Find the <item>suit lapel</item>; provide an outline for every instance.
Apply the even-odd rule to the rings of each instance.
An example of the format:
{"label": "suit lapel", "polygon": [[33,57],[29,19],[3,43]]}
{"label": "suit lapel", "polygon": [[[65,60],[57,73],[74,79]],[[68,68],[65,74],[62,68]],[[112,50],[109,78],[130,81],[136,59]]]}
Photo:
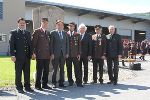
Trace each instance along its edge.
{"label": "suit lapel", "polygon": [[82,41],[86,40],[86,33],[85,33],[82,40],[84,40]]}

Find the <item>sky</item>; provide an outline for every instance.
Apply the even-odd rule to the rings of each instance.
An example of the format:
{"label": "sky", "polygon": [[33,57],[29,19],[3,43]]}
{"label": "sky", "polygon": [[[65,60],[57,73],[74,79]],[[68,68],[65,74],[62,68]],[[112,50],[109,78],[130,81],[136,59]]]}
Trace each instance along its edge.
{"label": "sky", "polygon": [[47,1],[59,3],[67,4],[71,5],[84,7],[96,9],[108,11],[120,13],[126,14],[135,13],[139,13],[150,12],[150,0],[44,0],[42,1]]}

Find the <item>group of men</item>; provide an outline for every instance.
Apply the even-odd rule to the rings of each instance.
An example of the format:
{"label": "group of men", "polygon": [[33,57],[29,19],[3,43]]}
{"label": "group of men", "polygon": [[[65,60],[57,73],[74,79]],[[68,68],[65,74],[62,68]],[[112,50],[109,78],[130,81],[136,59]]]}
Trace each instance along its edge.
{"label": "group of men", "polygon": [[[48,80],[49,68],[50,58],[52,61],[53,71],[52,80],[53,88],[57,87],[58,82],[60,87],[66,87],[64,84],[65,79],[64,78],[64,66],[66,62],[68,82],[70,87],[75,83],[79,87],[83,87],[83,84],[88,84],[88,61],[92,59],[93,65],[93,83],[97,83],[97,79],[103,85],[103,71],[104,59],[108,60],[107,61],[109,80],[108,84],[112,84],[117,85],[118,79],[118,70],[119,58],[121,58],[122,52],[122,43],[120,35],[115,33],[115,28],[112,24],[108,28],[110,34],[106,35],[102,32],[102,25],[97,25],[94,27],[95,31],[95,35],[91,35],[86,32],[87,28],[84,24],[80,24],[78,28],[79,32],[76,32],[75,27],[76,29],[76,24],[73,22],[69,23],[68,26],[69,31],[67,32],[64,31],[64,22],[60,20],[56,20],[56,29],[50,32],[48,30],[48,18],[41,18],[41,27],[35,30],[32,34],[26,30],[26,23],[24,18],[20,18],[18,21],[18,28],[12,31],[11,32],[10,45],[10,49],[11,59],[15,64],[15,82],[16,88],[19,93],[24,93],[22,82],[21,80],[22,70],[24,74],[24,83],[25,91],[31,92],[35,91],[30,86],[30,59],[36,59],[36,76],[35,89],[39,90],[48,89],[52,89],[52,87],[48,86]],[[59,80],[57,83],[56,77],[59,70],[60,72]],[[75,81],[73,79],[72,72],[73,68],[75,75]],[[97,76],[97,72],[99,72],[99,80]],[[83,64],[83,69],[82,67]]]}

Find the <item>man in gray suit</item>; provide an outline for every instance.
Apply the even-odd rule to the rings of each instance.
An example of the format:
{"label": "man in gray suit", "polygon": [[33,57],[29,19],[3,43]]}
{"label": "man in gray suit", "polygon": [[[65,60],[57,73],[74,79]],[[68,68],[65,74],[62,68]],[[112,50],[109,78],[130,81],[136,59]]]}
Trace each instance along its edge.
{"label": "man in gray suit", "polygon": [[64,69],[65,59],[68,58],[69,50],[69,42],[66,32],[62,29],[64,29],[64,22],[60,20],[57,20],[56,25],[56,30],[54,30],[52,31],[50,36],[51,40],[50,41],[52,51],[51,49],[51,51],[52,63],[54,71],[52,77],[52,82],[55,88],[56,86],[56,78],[58,67],[60,68],[60,72],[59,87],[65,87],[63,81],[64,83]]}

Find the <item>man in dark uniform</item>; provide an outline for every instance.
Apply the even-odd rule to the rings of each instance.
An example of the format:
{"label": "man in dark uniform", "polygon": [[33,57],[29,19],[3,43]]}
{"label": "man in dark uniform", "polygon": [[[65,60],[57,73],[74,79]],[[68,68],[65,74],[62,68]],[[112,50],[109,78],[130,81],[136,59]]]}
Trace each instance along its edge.
{"label": "man in dark uniform", "polygon": [[31,40],[31,36],[30,31],[29,33],[26,29],[25,31],[26,23],[24,18],[19,18],[18,23],[18,29],[16,29],[12,31],[11,32],[10,45],[10,49],[11,59],[15,64],[15,81],[16,89],[17,89],[19,93],[24,93],[23,86],[21,81],[22,75],[22,70],[24,74],[24,84],[25,90],[29,92],[33,92],[33,91],[30,87],[30,62],[32,53]]}
{"label": "man in dark uniform", "polygon": [[67,34],[64,30],[64,22],[60,20],[57,20],[56,25],[56,30],[53,30],[51,33],[51,47],[52,51],[51,49],[52,59],[52,63],[54,71],[52,77],[52,82],[54,86],[55,87],[56,87],[57,81],[56,82],[56,77],[58,69],[59,67],[60,71],[59,86],[60,87],[67,87],[64,84],[64,69],[65,59],[68,58],[69,52],[69,43]]}
{"label": "man in dark uniform", "polygon": [[91,49],[92,51],[91,42],[91,35],[87,33],[86,32],[87,28],[84,24],[80,24],[79,26],[79,30],[81,39],[81,47],[80,62],[80,67],[81,69],[79,70],[82,70],[82,63],[84,66],[84,74],[83,78],[84,84],[87,84],[88,80],[88,60],[91,59]]}
{"label": "man in dark uniform", "polygon": [[102,26],[98,25],[97,25],[94,27],[95,29],[96,34],[92,35],[92,53],[93,69],[93,82],[91,83],[97,83],[97,68],[99,68],[99,81],[102,85],[103,83],[103,68],[105,56],[106,50],[106,38],[104,34],[102,34]]}
{"label": "man in dark uniform", "polygon": [[80,55],[80,33],[79,35],[76,31],[75,33],[75,24],[76,23],[73,22],[69,23],[69,27],[68,25],[69,31],[67,33],[67,34],[69,38],[69,57],[66,59],[67,73],[68,78],[69,86],[72,86],[74,82],[72,78],[72,62],[74,66],[75,77],[76,79],[76,83],[78,87],[83,87],[82,82],[81,71],[79,67]]}
{"label": "man in dark uniform", "polygon": [[[37,29],[34,31],[32,40],[33,48],[34,52],[33,50],[33,59],[36,58],[36,80],[35,87],[37,90],[50,89],[52,88],[48,86],[48,77],[49,71],[50,55],[50,45],[49,34],[50,34],[47,29],[48,27],[48,18],[42,18],[41,21],[41,27]],[[42,88],[41,85],[41,77],[42,79]]]}
{"label": "man in dark uniform", "polygon": [[120,57],[121,59],[123,46],[120,35],[115,33],[115,27],[112,25],[110,25],[108,29],[109,29],[109,33],[111,33],[107,35],[106,38],[107,38],[106,51],[107,62],[108,72],[110,82],[106,83],[109,84],[111,84],[114,83],[112,84],[117,85],[118,79],[118,73],[119,69],[118,67],[119,63],[119,59]]}

